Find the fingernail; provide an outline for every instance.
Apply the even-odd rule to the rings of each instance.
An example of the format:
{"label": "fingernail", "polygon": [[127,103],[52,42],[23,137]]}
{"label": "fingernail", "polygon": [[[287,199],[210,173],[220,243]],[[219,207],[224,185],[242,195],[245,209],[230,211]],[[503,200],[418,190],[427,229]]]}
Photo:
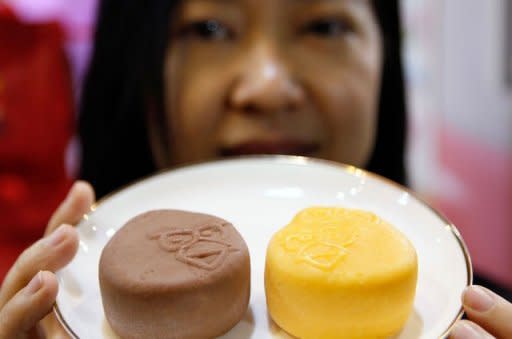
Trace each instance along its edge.
{"label": "fingernail", "polygon": [[27,294],[31,295],[37,292],[43,285],[42,277],[42,273],[40,270],[31,280],[27,286],[26,288]]}
{"label": "fingernail", "polygon": [[59,244],[65,239],[65,234],[66,236],[65,228],[68,226],[64,224],[60,226],[55,230],[55,231],[48,236],[47,240],[49,245],[51,246],[55,246]]}
{"label": "fingernail", "polygon": [[452,330],[450,334],[450,339],[473,339],[484,338],[484,336],[476,329],[468,323],[464,321],[456,324],[454,328]]}
{"label": "fingernail", "polygon": [[65,199],[65,201],[69,201],[70,197],[74,194],[73,193],[77,186],[77,182],[75,182],[69,190],[67,195]]}
{"label": "fingernail", "polygon": [[465,306],[477,312],[486,312],[490,310],[495,304],[494,298],[482,288],[478,286],[472,286],[467,288],[463,295],[463,302]]}

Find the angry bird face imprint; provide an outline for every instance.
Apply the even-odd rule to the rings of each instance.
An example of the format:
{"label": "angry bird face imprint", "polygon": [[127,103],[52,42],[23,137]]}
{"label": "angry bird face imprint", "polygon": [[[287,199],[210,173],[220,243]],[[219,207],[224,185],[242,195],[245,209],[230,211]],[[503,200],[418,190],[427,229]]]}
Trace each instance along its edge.
{"label": "angry bird face imprint", "polygon": [[176,260],[195,267],[211,271],[215,270],[223,264],[230,252],[239,251],[225,240],[224,229],[224,225],[210,224],[194,228],[168,228],[149,235],[149,239],[157,241],[160,248],[167,252],[175,253]]}
{"label": "angry bird face imprint", "polygon": [[339,261],[341,259],[348,254],[349,248],[357,238],[357,234],[345,234],[335,227],[327,226],[321,227],[322,231],[317,233],[304,231],[296,234],[288,235],[284,240],[283,246],[285,250],[296,255],[297,259],[319,269],[326,271],[330,271],[335,268]]}

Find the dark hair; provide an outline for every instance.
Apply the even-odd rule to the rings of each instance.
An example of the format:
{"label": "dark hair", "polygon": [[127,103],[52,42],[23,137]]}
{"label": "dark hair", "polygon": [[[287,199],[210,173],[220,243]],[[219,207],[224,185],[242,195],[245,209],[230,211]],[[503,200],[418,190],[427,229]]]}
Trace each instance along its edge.
{"label": "dark hair", "polygon": [[401,40],[401,23],[398,0],[389,1],[373,0],[375,10],[382,32],[384,46],[383,69],[379,108],[378,126],[376,144],[366,169],[384,176],[406,186],[407,180],[405,166],[405,147],[407,138],[406,133],[407,127],[404,84],[401,54],[402,49]]}
{"label": "dark hair", "polygon": [[[162,72],[168,34],[170,14],[179,1],[102,0],[99,9],[94,48],[89,71],[84,85],[80,109],[79,130],[82,146],[81,178],[91,182],[99,197],[129,182],[146,175],[156,170],[149,144],[145,118],[148,108],[147,102],[150,97],[155,113],[163,112],[163,76]],[[404,158],[405,126],[405,114],[403,84],[400,56],[400,33],[397,1],[387,1],[373,0],[384,39],[385,49],[383,76],[376,146],[367,168],[400,183],[405,183]]]}

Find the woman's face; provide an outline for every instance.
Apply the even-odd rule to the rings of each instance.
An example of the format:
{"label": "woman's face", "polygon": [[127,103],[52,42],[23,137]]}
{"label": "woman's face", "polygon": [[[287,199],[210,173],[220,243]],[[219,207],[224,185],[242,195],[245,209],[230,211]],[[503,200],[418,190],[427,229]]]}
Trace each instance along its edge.
{"label": "woman's face", "polygon": [[376,114],[380,82],[381,40],[370,2],[365,0],[184,0],[173,18],[164,71],[166,122],[167,133],[158,133],[163,129],[154,121],[150,122],[153,150],[160,166],[207,160],[227,155],[254,154],[292,154],[312,156],[360,166],[364,166],[373,146],[377,118]]}

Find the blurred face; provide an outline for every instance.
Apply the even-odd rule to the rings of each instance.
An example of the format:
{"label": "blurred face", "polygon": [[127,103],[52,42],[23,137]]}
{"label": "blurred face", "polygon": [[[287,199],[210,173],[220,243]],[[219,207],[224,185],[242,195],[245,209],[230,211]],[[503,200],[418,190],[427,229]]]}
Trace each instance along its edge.
{"label": "blurred face", "polygon": [[[365,0],[184,0],[172,20],[171,35],[166,55],[164,75],[167,122],[163,128],[154,121],[150,122],[153,149],[158,163],[161,167],[188,162],[202,161],[224,156],[247,154],[291,154],[312,156],[360,166],[364,166],[373,146],[376,122],[376,108],[379,90],[381,51],[380,36],[370,2]],[[165,128],[169,133],[159,133]]]}

